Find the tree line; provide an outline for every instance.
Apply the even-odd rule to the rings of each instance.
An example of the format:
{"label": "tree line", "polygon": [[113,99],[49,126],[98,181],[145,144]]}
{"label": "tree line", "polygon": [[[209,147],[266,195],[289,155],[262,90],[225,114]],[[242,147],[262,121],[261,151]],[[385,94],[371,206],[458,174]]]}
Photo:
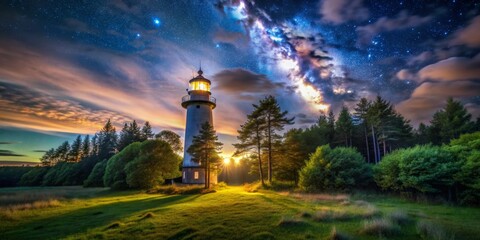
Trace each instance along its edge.
{"label": "tree line", "polygon": [[[70,144],[67,140],[57,147],[49,150],[41,157],[42,167],[32,168],[25,172],[10,170],[18,175],[16,181],[12,181],[9,185],[39,186],[83,185],[87,187],[99,187],[106,186],[120,188],[141,188],[158,184],[166,178],[178,177],[181,159],[178,153],[183,150],[182,143],[179,135],[169,130],[163,130],[155,135],[149,122],[145,122],[143,126],[139,126],[135,120],[129,123],[125,123],[119,134],[109,119],[102,129],[94,134],[92,138],[87,134],[84,138],[80,135]],[[123,159],[125,164],[113,171],[108,171],[109,175],[104,177],[108,164],[113,166],[120,161],[116,159]],[[112,174],[125,181],[111,181]],[[161,163],[150,166],[146,162],[156,160]],[[141,176],[151,176],[147,179],[143,178],[143,182],[136,182],[132,179],[142,179]],[[133,176],[131,181],[126,181],[127,174]],[[126,164],[132,162],[127,170]],[[149,171],[151,174],[141,174]],[[127,149],[132,143],[134,146]],[[128,155],[127,152],[136,152]],[[130,156],[125,159],[126,155]],[[134,165],[139,167],[131,167]],[[108,169],[116,169],[112,167]]]}
{"label": "tree line", "polygon": [[[274,96],[268,96],[253,105],[253,111],[248,115],[245,123],[241,125],[238,131],[235,156],[241,157],[250,164],[250,173],[257,174],[260,181],[265,185],[265,180],[270,184],[274,181],[292,181],[296,186],[299,182],[301,170],[305,167],[306,161],[316,154],[326,159],[333,158],[343,155],[350,156],[350,151],[335,148],[350,148],[359,153],[351,158],[356,159],[368,164],[378,165],[385,157],[399,149],[428,144],[439,146],[459,137],[463,134],[475,132],[480,130],[480,120],[472,121],[471,115],[460,102],[449,98],[444,108],[436,112],[428,125],[422,124],[415,130],[410,122],[397,112],[392,104],[379,96],[372,100],[364,98],[360,99],[351,110],[343,105],[337,118],[331,110],[328,114],[320,114],[316,123],[304,129],[293,128],[281,134],[282,130],[287,126],[293,123],[294,118],[288,116],[288,112],[281,110]],[[366,185],[372,184],[374,179],[370,178],[370,182],[365,182]],[[345,165],[341,168],[349,168],[353,166]],[[369,169],[365,174],[372,175]],[[316,152],[321,147],[321,153]]]}

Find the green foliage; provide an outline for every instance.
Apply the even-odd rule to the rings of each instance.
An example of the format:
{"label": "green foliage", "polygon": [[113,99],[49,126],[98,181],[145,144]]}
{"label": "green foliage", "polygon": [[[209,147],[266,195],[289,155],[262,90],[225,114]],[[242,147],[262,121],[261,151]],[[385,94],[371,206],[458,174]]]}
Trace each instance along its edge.
{"label": "green foliage", "polygon": [[204,166],[206,174],[205,175],[205,188],[210,188],[210,173],[212,169],[216,169],[216,166],[220,164],[221,160],[219,155],[222,148],[222,143],[218,141],[218,137],[213,127],[209,122],[206,122],[201,125],[201,128],[198,135],[194,136],[191,144],[187,151],[192,157],[192,161],[200,163],[200,165]]}
{"label": "green foliage", "polygon": [[181,175],[178,169],[178,166],[181,161],[181,157],[174,152],[168,143],[160,140],[150,140],[141,144],[138,156],[134,158],[134,160],[125,165],[126,181],[130,188],[143,189],[151,188],[162,184],[165,180],[177,177]]}
{"label": "green foliage", "polygon": [[23,175],[33,169],[32,167],[0,167],[0,187],[11,187],[18,186],[18,184]]}
{"label": "green foliage", "polygon": [[42,184],[44,176],[45,176],[48,171],[49,171],[50,167],[35,167],[26,173],[22,175],[22,176],[19,182],[19,185],[24,186],[39,186]]}
{"label": "green foliage", "polygon": [[352,118],[346,106],[343,106],[341,110],[335,127],[338,138],[340,142],[343,142],[345,147],[351,146],[351,145],[353,126]]}
{"label": "green foliage", "polygon": [[462,186],[464,188],[460,196],[460,201],[465,204],[469,204],[480,205],[480,136],[480,132],[477,132],[469,134],[465,134],[456,139],[452,140],[449,145],[448,150],[455,154],[462,164],[460,171],[455,177],[455,178]]}
{"label": "green foliage", "polygon": [[340,147],[332,149],[327,145],[316,148],[316,152],[312,155],[300,172],[300,179],[299,184],[302,189],[308,191],[341,190],[339,191],[350,190],[368,185],[371,180],[371,171],[370,166],[366,164],[362,156],[354,148],[346,148]]}
{"label": "green foliage", "polygon": [[67,162],[58,162],[55,166],[51,167],[48,171],[44,176],[43,180],[42,185],[47,186],[61,186],[76,185],[80,184],[76,178],[76,174],[79,169],[77,163]]}
{"label": "green foliage", "polygon": [[126,177],[125,167],[128,162],[132,161],[139,155],[140,151],[140,146],[143,145],[139,142],[134,142],[126,147],[121,151],[110,158],[107,162],[105,171],[105,175],[103,176],[104,186],[110,187],[116,189],[123,189],[128,188],[127,179],[126,181],[127,175]]}
{"label": "green foliage", "polygon": [[459,164],[451,153],[440,147],[427,145],[398,150],[384,157],[378,166],[375,171],[375,179],[378,185],[385,189],[390,189],[396,191],[403,191],[427,193],[446,193],[453,186],[454,182],[453,176],[459,171]]}
{"label": "green foliage", "polygon": [[448,143],[451,139],[458,138],[461,134],[470,132],[470,131],[474,130],[474,122],[471,122],[471,116],[461,102],[453,100],[452,98],[449,98],[445,107],[441,110],[435,113],[431,121],[431,125],[429,129],[429,135],[431,143],[437,144]]}
{"label": "green foliage", "polygon": [[103,160],[103,161],[97,163],[93,168],[87,179],[84,182],[84,187],[103,187],[104,185],[103,177],[105,173],[105,169],[107,164],[107,160]]}
{"label": "green foliage", "polygon": [[164,130],[154,136],[156,137],[154,138],[167,142],[175,152],[182,152],[183,150],[183,148],[180,136],[174,132],[169,130]]}

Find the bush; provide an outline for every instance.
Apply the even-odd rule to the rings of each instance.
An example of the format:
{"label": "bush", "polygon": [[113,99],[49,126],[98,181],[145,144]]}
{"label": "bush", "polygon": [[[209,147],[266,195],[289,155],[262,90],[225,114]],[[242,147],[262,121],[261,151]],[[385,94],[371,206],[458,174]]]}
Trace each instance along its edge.
{"label": "bush", "polygon": [[128,185],[126,179],[125,167],[127,163],[134,160],[136,156],[138,156],[140,152],[140,148],[141,144],[140,142],[136,142],[131,144],[126,147],[121,151],[110,158],[107,162],[103,179],[104,183],[104,186],[113,188],[114,189],[124,189],[128,188]]}
{"label": "bush", "polygon": [[31,167],[0,167],[0,187],[11,187],[18,186],[19,182],[23,175],[32,169],[34,169]]}
{"label": "bush", "polygon": [[454,239],[453,236],[449,236],[438,224],[434,224],[431,222],[424,220],[417,222],[417,233],[424,239],[441,240]]}
{"label": "bush", "polygon": [[478,174],[480,171],[480,132],[476,132],[474,133],[461,135],[459,139],[452,140],[448,148],[448,150],[458,158],[461,164],[460,171],[453,177],[458,181],[462,188],[462,192],[460,194],[460,202],[464,204],[480,205],[480,175]]}
{"label": "bush", "polygon": [[84,187],[103,187],[104,185],[103,177],[105,172],[105,169],[107,164],[107,160],[103,160],[95,165],[87,179],[84,182]]}
{"label": "bush", "polygon": [[404,191],[417,193],[417,192],[429,194],[439,194],[448,192],[454,184],[453,176],[459,171],[459,165],[452,154],[441,147],[428,145],[398,150],[385,156],[375,170],[375,176],[374,178],[378,185],[384,189],[390,189],[396,191]]}
{"label": "bush", "polygon": [[181,157],[173,151],[171,147],[167,142],[159,140],[150,140],[143,142],[140,146],[140,153],[131,161],[125,166],[126,180],[128,187],[139,189],[148,189],[162,184],[165,180],[181,176],[178,167],[181,161]]}
{"label": "bush", "polygon": [[401,232],[400,230],[400,226],[396,225],[387,219],[381,218],[383,219],[379,219],[367,220],[364,222],[364,226],[362,230],[362,233],[369,235],[384,236],[392,236],[397,235]]}
{"label": "bush", "polygon": [[23,175],[20,180],[19,185],[24,186],[39,186],[42,184],[43,180],[44,177],[49,170],[51,168],[47,167],[35,167]]}
{"label": "bush", "polygon": [[323,145],[325,146],[318,147],[316,151],[307,162],[305,167],[301,169],[299,185],[303,190],[308,191],[338,190],[342,191],[367,186],[371,181],[371,176],[372,176],[370,167],[364,160],[360,153],[352,148],[339,147],[332,150],[328,145]]}

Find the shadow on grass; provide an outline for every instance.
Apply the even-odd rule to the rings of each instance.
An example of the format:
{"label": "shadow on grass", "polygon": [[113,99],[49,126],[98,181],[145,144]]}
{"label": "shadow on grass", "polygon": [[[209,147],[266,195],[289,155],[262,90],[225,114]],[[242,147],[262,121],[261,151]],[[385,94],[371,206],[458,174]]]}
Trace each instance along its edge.
{"label": "shadow on grass", "polygon": [[150,197],[146,199],[132,200],[124,200],[120,202],[103,204],[75,210],[58,215],[38,219],[7,229],[3,229],[2,239],[57,239],[62,238],[79,233],[83,233],[90,229],[100,227],[104,227],[109,224],[120,221],[124,218],[137,214],[139,215],[147,211],[157,213],[163,211],[166,207],[192,200],[200,196],[198,195],[174,195],[172,196],[166,196]]}

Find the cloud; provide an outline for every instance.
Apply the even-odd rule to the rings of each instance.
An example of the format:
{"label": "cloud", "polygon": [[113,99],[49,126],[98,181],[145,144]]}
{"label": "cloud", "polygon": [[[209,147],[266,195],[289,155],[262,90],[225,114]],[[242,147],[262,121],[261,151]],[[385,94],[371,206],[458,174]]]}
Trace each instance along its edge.
{"label": "cloud", "polygon": [[419,64],[421,64],[431,60],[435,58],[434,54],[433,53],[428,51],[425,51],[417,55],[413,56],[407,60],[407,65],[409,66],[413,66]]}
{"label": "cloud", "polygon": [[339,24],[344,23],[350,21],[359,21],[368,19],[369,15],[369,10],[363,6],[363,0],[322,0],[320,6],[320,12],[323,21],[335,24]]}
{"label": "cloud", "polygon": [[238,48],[243,48],[241,49],[248,47],[248,40],[249,42],[248,36],[243,33],[239,32],[235,32],[227,31],[220,29],[215,32],[213,37],[213,41],[219,43],[225,43],[230,44]]}
{"label": "cloud", "polygon": [[[433,114],[444,106],[447,98],[452,97],[461,100],[466,103],[468,103],[469,98],[477,96],[480,91],[480,81],[457,81],[453,82],[425,82],[415,89],[411,96],[406,100],[399,103],[396,107],[397,110],[408,119],[412,120],[413,123],[428,122],[431,118]],[[480,116],[480,106],[477,104],[470,104],[470,110],[473,116]]]}
{"label": "cloud", "polygon": [[[6,145],[15,144],[19,142],[10,142],[6,141],[2,141],[1,140],[0,145]],[[0,89],[1,91],[1,87]]]}
{"label": "cloud", "polygon": [[217,73],[213,77],[214,82],[216,85],[216,90],[223,91],[228,93],[247,94],[258,94],[273,93],[276,89],[281,88],[285,85],[282,83],[276,83],[272,81],[262,74],[257,74],[242,68],[237,68],[235,69],[227,69]]}
{"label": "cloud", "polygon": [[480,47],[480,16],[475,16],[477,17],[473,18],[468,26],[464,28],[461,28],[455,33],[454,38],[450,41],[450,45],[459,45],[463,44],[469,47],[476,48],[476,47]]}
{"label": "cloud", "polygon": [[473,102],[472,98],[477,97],[480,92],[480,53],[473,58],[454,57],[426,66],[420,70],[417,74],[413,74],[406,69],[402,70],[397,73],[397,78],[402,79],[415,79],[421,83],[412,93],[410,97],[397,105],[397,110],[414,123],[424,122],[428,122],[436,111],[443,107],[447,98],[452,97],[460,100],[470,107],[469,109],[475,117],[480,115],[480,106]]}
{"label": "cloud", "polygon": [[0,150],[0,156],[16,157],[23,157],[27,155],[18,154],[12,151],[8,150]]}
{"label": "cloud", "polygon": [[418,72],[418,76],[421,81],[431,79],[445,81],[463,80],[476,79],[480,79],[480,54],[479,54],[473,58],[459,57],[452,57],[438,62],[427,66],[423,68]]}
{"label": "cloud", "polygon": [[45,150],[34,150],[31,152],[44,153],[48,151]]}
{"label": "cloud", "polygon": [[400,80],[412,80],[416,79],[416,75],[411,72],[411,71],[407,69],[403,69],[398,72],[397,71],[396,78],[398,78]]}
{"label": "cloud", "polygon": [[409,15],[407,11],[401,11],[397,16],[393,18],[383,17],[379,18],[375,23],[363,26],[359,26],[356,30],[358,35],[357,43],[362,46],[369,45],[372,39],[381,32],[385,32],[396,31],[408,28],[420,26],[429,22],[434,18],[431,16],[425,16]]}

